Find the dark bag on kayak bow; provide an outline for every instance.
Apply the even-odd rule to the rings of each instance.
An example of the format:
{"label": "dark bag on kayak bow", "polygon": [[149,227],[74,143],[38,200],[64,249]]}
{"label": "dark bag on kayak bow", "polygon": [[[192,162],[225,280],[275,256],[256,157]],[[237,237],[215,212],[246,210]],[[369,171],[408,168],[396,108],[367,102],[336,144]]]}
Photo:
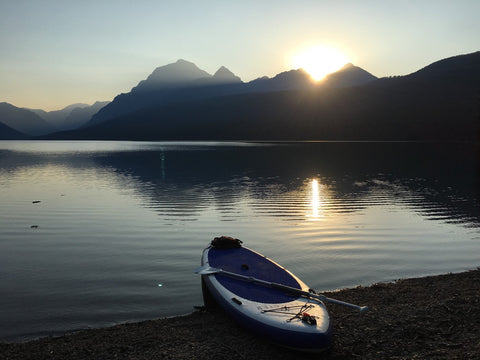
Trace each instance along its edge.
{"label": "dark bag on kayak bow", "polygon": [[214,249],[228,249],[237,248],[241,247],[242,241],[238,239],[227,236],[222,236],[220,237],[216,237],[212,240],[211,245]]}

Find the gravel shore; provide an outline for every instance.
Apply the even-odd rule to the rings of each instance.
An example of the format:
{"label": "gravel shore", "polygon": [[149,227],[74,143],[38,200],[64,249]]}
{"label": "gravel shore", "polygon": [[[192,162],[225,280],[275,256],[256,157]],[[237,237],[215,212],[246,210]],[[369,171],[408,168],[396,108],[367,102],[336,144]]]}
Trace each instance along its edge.
{"label": "gravel shore", "polygon": [[391,283],[383,283],[325,294],[331,297],[361,305],[369,305],[369,313],[361,314],[349,308],[327,303],[334,326],[334,335],[332,347],[324,353],[313,355],[283,349],[251,335],[218,310],[198,311],[186,316],[119,325],[107,328],[80,331],[59,337],[44,338],[24,343],[0,343],[0,359],[36,359],[73,359],[230,359],[411,359],[480,359],[480,269],[462,273],[401,280]]}

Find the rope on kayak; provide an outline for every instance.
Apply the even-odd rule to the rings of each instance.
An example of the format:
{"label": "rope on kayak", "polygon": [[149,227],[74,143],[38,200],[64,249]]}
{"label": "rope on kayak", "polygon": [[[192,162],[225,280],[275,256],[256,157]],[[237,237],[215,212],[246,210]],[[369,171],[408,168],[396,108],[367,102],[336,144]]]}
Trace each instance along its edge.
{"label": "rope on kayak", "polygon": [[302,321],[310,325],[316,325],[317,323],[315,317],[307,313],[306,310],[310,309],[314,305],[305,304],[295,316],[288,320],[288,322],[292,321],[294,319],[298,318]]}
{"label": "rope on kayak", "polygon": [[[277,308],[262,310],[262,313],[271,312],[291,315],[295,315],[286,321],[290,322],[295,319],[299,319],[304,322],[310,325],[317,325],[316,317],[309,314],[306,311],[314,307],[313,305],[306,303],[307,304],[292,306],[285,306]],[[298,309],[298,311],[294,310]]]}
{"label": "rope on kayak", "polygon": [[285,306],[277,308],[262,310],[262,313],[271,312],[289,314],[293,314],[293,315],[297,314],[297,311],[293,312],[291,312],[295,309],[301,309],[305,307],[305,306],[306,305],[310,306],[307,308],[310,308],[314,305],[303,304],[305,305]]}

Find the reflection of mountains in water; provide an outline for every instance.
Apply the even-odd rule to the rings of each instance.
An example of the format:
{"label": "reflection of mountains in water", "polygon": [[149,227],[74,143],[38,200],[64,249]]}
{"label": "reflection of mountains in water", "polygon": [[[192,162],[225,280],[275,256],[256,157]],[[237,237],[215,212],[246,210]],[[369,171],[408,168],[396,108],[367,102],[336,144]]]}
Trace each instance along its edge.
{"label": "reflection of mountains in water", "polygon": [[318,178],[330,198],[324,205],[326,210],[334,212],[348,212],[360,210],[370,205],[389,202],[412,208],[428,218],[477,226],[480,222],[480,178],[478,164],[479,152],[477,146],[465,144],[386,143],[286,143],[282,144],[253,144],[242,146],[202,146],[176,149],[166,146],[164,150],[113,153],[97,158],[100,163],[131,179],[147,205],[165,216],[185,216],[193,219],[198,212],[214,204],[226,217],[235,216],[235,207],[242,199],[253,198],[263,201],[254,211],[277,216],[304,214],[305,198],[298,198],[298,192],[305,188],[307,179]]}

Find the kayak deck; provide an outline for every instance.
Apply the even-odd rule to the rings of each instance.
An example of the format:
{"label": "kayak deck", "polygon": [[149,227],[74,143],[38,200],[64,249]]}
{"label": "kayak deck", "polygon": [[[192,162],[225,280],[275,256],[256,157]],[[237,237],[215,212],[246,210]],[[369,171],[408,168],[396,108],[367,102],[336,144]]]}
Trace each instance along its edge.
{"label": "kayak deck", "polygon": [[[244,247],[239,248],[218,250],[216,249],[210,249],[208,253],[208,262],[210,266],[246,276],[262,279],[266,281],[280,283],[294,288],[301,289],[299,282],[295,279],[293,275],[277,264],[265,257]],[[217,274],[215,276],[221,285],[233,293],[245,299],[263,303],[284,303],[292,300],[292,296],[282,291],[250,283],[237,279]]]}
{"label": "kayak deck", "polygon": [[[247,329],[279,345],[299,350],[314,352],[322,351],[329,345],[331,336],[331,324],[325,305],[320,301],[289,293],[282,290],[227,276],[221,273],[201,275],[205,286],[218,304]],[[287,270],[264,256],[244,247],[228,249],[217,249],[209,247],[203,251],[202,266],[209,266],[233,273],[295,288],[301,290],[308,291],[308,286]]]}

